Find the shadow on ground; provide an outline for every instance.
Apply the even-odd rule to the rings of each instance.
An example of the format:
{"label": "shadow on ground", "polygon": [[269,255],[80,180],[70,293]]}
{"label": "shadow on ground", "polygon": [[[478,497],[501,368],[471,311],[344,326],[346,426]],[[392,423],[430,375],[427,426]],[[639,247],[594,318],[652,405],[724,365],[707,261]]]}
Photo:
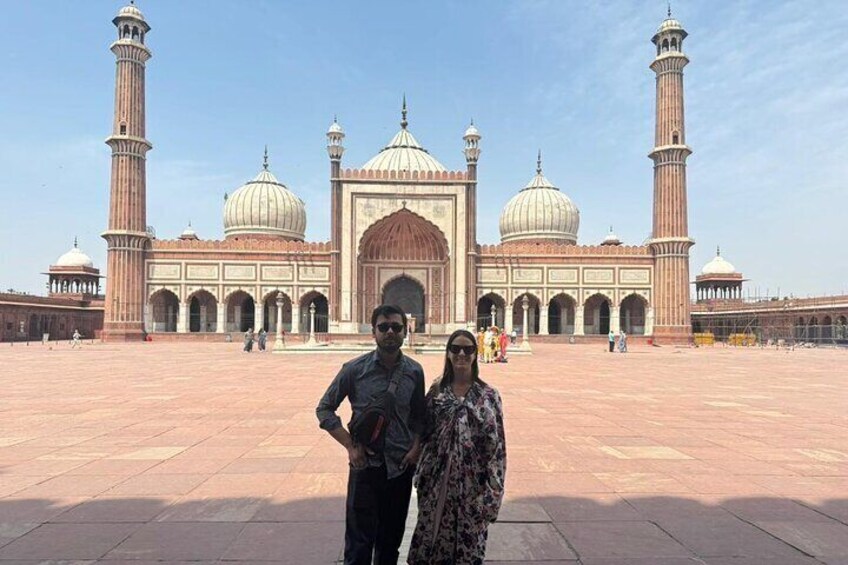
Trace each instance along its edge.
{"label": "shadow on ground", "polygon": [[[761,497],[717,498],[710,503],[678,497],[628,496],[610,504],[591,498],[550,496],[520,498],[505,503],[499,521],[490,528],[487,562],[587,565],[651,564],[764,565],[848,565],[848,499],[833,499],[814,504],[809,501]],[[36,564],[47,561],[161,563],[246,563],[334,564],[340,559],[344,527],[344,501],[341,497],[301,499],[278,503],[266,498],[185,498],[173,503],[155,498],[115,498],[99,497],[78,503],[46,499],[6,499],[0,502],[0,563]],[[402,553],[403,559],[414,520],[413,508]]]}

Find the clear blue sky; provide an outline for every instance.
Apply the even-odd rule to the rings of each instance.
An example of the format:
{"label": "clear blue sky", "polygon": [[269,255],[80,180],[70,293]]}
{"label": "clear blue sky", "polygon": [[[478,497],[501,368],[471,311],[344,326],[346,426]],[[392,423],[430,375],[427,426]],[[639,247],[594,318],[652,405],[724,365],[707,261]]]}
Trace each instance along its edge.
{"label": "clear blue sky", "polygon": [[[649,39],[665,15],[665,1],[543,1],[321,2],[142,0],[137,4],[153,28],[146,40],[154,55],[147,68],[148,137],[155,147],[148,155],[148,220],[160,238],[175,238],[190,220],[202,238],[222,238],[222,197],[259,172],[264,144],[269,146],[272,171],[308,204],[308,240],[329,240],[329,168],[324,135],[335,113],[347,132],[344,166],[358,167],[379,150],[398,129],[401,95],[408,96],[410,130],[448,169],[464,169],[462,134],[472,116],[483,135],[479,179],[479,241],[499,242],[498,217],[504,204],[533,176],[537,149],[542,148],[545,175],[571,197],[581,210],[580,243],[599,243],[611,224],[626,243],[641,244],[651,230],[652,167],[647,155],[653,144],[654,74],[647,68],[655,53]],[[723,255],[747,276],[752,291],[802,295],[848,292],[846,217],[848,205],[848,11],[840,0],[747,1],[731,2],[677,0],[672,9],[690,34],[684,48],[692,61],[685,71],[687,138],[695,153],[689,159],[689,206],[693,277],[721,244]],[[105,270],[105,242],[98,236],[106,226],[111,153],[103,141],[110,131],[113,108],[114,57],[107,47],[116,35],[110,20],[124,3],[112,1],[61,2],[36,0],[5,3],[0,48],[3,73],[0,107],[0,287],[43,293],[46,278],[39,274],[71,246],[75,234],[99,267]]]}

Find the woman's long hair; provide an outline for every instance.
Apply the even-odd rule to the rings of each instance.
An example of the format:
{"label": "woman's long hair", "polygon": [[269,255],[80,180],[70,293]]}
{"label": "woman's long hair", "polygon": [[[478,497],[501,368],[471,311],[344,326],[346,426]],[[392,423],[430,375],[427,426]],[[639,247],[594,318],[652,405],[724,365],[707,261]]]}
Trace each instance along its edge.
{"label": "woman's long hair", "polygon": [[474,359],[472,365],[472,382],[476,382],[483,386],[487,386],[486,383],[479,378],[479,370],[477,350],[477,340],[471,332],[461,329],[453,332],[447,341],[445,349],[445,360],[443,372],[439,384],[439,388],[443,390],[452,384],[454,377],[453,365],[450,359],[449,349],[455,339],[460,336],[465,337],[471,341],[474,347]]}

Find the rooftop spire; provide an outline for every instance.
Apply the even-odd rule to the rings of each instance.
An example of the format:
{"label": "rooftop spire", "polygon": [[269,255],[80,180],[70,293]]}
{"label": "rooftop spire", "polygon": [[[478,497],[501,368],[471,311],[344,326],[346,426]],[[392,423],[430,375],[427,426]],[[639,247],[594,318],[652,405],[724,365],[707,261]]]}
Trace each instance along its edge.
{"label": "rooftop spire", "polygon": [[402,114],[401,127],[405,130],[408,124],[407,117],[407,105],[406,101],[405,92],[403,95]]}
{"label": "rooftop spire", "polygon": [[268,161],[268,149],[266,144],[265,146],[263,162],[263,169],[267,171],[269,166]]}
{"label": "rooftop spire", "polygon": [[74,241],[74,248],[78,248],[78,238],[79,237],[75,236]]}
{"label": "rooftop spire", "polygon": [[537,166],[536,170],[537,174],[541,174],[542,172],[541,159],[541,151],[539,148],[538,152],[537,161]]}
{"label": "rooftop spire", "polygon": [[717,256],[718,256],[722,255],[720,253],[720,246],[717,245],[717,251],[716,249]]}
{"label": "rooftop spire", "polygon": [[671,10],[671,5],[670,0],[669,0],[667,4],[668,8],[667,10],[667,14],[668,18],[671,18],[672,13]]}

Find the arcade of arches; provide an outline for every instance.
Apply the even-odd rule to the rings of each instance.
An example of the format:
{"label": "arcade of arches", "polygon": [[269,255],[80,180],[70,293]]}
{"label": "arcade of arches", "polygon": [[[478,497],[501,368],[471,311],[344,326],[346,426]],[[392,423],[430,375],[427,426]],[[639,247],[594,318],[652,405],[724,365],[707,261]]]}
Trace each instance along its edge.
{"label": "arcade of arches", "polygon": [[309,333],[311,318],[310,306],[315,305],[314,332],[328,332],[328,300],[323,294],[313,291],[304,295],[297,304],[293,304],[291,297],[273,290],[258,301],[248,292],[243,290],[236,291],[227,296],[223,302],[218,302],[209,291],[201,290],[192,293],[185,303],[181,303],[175,293],[167,289],[160,289],[150,296],[147,309],[147,328],[151,332],[204,333],[245,332],[249,329],[256,331],[261,328],[270,333],[276,333],[278,312],[277,301],[278,293],[282,298],[282,329],[288,333]]}
{"label": "arcade of arches", "polygon": [[562,293],[555,296],[544,306],[534,294],[522,294],[511,304],[511,314],[504,319],[505,303],[504,298],[495,293],[489,293],[478,299],[476,323],[478,327],[486,327],[492,325],[505,328],[507,332],[517,331],[520,335],[523,331],[524,317],[523,298],[527,297],[527,327],[529,335],[605,335],[612,329],[615,333],[622,329],[630,335],[645,335],[650,329],[648,318],[649,303],[641,296],[632,293],[626,297],[617,305],[613,305],[609,297],[601,294],[596,294],[588,298],[582,305],[578,305],[572,296]]}

